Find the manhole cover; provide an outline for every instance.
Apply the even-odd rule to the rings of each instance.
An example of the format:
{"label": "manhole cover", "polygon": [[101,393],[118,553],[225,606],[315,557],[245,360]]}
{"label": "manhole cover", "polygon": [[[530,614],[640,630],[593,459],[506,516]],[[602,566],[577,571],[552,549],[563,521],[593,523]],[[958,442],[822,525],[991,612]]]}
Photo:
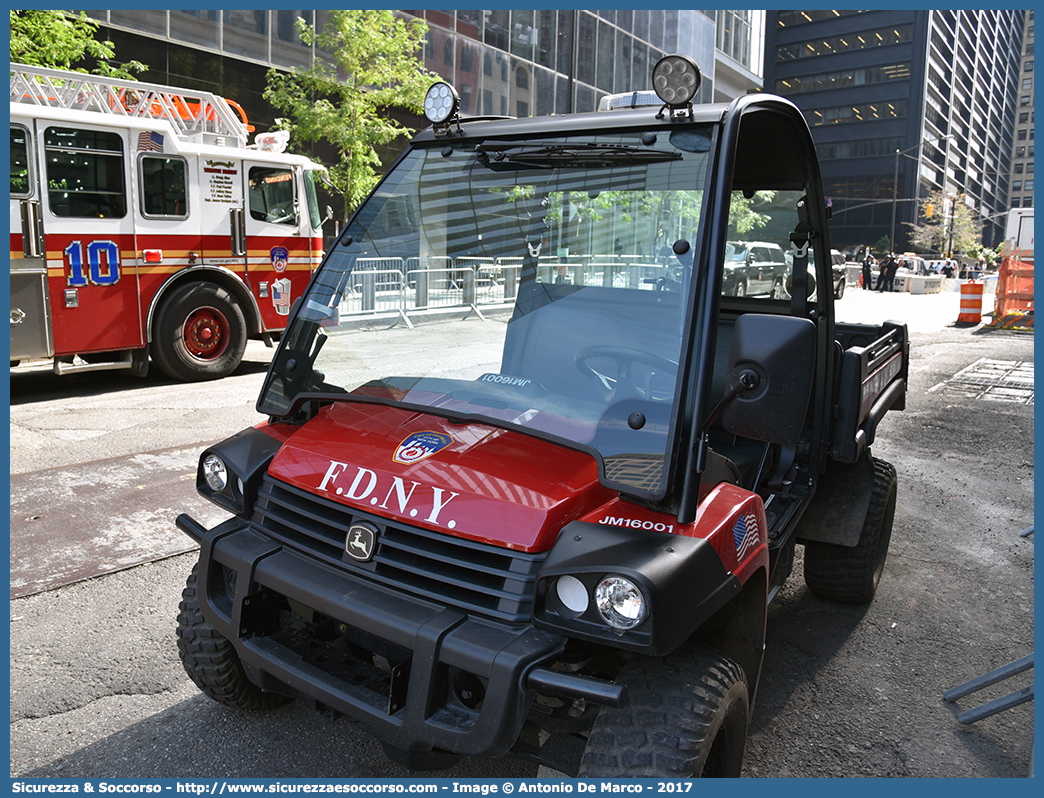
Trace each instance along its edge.
{"label": "manhole cover", "polygon": [[940,389],[982,400],[1026,404],[1034,404],[1034,385],[1033,362],[996,360],[983,358],[963,369],[948,380],[933,387],[930,392]]}

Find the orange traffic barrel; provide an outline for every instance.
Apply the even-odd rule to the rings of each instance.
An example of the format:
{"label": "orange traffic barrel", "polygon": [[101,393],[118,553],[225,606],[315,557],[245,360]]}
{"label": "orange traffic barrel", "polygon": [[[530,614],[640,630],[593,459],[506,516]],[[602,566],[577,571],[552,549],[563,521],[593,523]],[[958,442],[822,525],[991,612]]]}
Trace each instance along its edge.
{"label": "orange traffic barrel", "polygon": [[981,322],[983,284],[972,281],[969,281],[961,284],[961,303],[958,323],[971,323],[976,324]]}

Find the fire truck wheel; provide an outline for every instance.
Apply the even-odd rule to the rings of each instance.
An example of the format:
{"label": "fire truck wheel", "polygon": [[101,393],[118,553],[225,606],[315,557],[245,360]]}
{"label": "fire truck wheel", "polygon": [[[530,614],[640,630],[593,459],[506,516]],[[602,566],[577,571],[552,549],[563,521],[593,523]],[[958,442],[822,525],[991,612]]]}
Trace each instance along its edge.
{"label": "fire truck wheel", "polygon": [[892,531],[897,491],[897,478],[895,468],[887,462],[874,458],[874,483],[870,501],[858,544],[854,548],[820,542],[810,542],[805,545],[804,560],[804,576],[806,584],[817,595],[839,602],[858,604],[868,603],[874,596],[882,574]]}
{"label": "fire truck wheel", "polygon": [[246,325],[242,310],[228,291],[211,283],[191,283],[176,288],[163,301],[156,315],[151,354],[156,364],[166,375],[178,380],[195,381],[221,378],[231,373],[240,364],[246,345]]}
{"label": "fire truck wheel", "polygon": [[749,690],[742,668],[730,658],[707,646],[686,646],[666,657],[632,657],[617,680],[627,685],[628,705],[622,708],[602,707],[595,721],[579,769],[579,777],[674,778],[703,777],[739,777],[742,764],[749,716]]}
{"label": "fire truck wheel", "polygon": [[265,709],[287,702],[287,697],[265,692],[248,680],[234,646],[203,617],[197,600],[197,571],[198,565],[194,565],[183,593],[178,617],[177,640],[180,658],[188,675],[205,695],[223,704],[246,710]]}

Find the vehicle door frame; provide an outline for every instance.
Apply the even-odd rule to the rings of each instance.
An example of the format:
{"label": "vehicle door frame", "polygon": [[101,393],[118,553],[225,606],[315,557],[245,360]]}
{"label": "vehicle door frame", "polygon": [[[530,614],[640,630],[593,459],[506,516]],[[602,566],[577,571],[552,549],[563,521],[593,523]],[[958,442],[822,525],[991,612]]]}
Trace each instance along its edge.
{"label": "vehicle door frame", "polygon": [[[145,331],[139,296],[134,204],[135,200],[135,153],[130,130],[105,124],[40,117],[34,119],[35,150],[39,165],[40,213],[46,256],[53,348],[55,356],[139,348],[145,345]],[[124,206],[122,216],[60,215],[54,212],[49,191],[44,188],[49,184],[47,131],[52,128],[105,133],[119,137]],[[82,154],[91,154],[91,149],[81,148]],[[111,262],[115,251],[116,263]]]}

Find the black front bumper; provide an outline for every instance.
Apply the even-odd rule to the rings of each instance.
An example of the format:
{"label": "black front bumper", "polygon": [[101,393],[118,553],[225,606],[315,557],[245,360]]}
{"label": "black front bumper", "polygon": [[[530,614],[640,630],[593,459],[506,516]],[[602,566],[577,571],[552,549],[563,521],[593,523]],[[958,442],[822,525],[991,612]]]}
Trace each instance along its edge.
{"label": "black front bumper", "polygon": [[[202,535],[199,574],[199,604],[206,619],[235,646],[250,678],[264,688],[312,699],[323,707],[359,722],[378,740],[405,751],[420,752],[438,749],[464,755],[498,755],[509,751],[518,736],[534,693],[524,685],[528,673],[563,650],[565,637],[524,624],[500,623],[364,581],[250,530],[245,520],[232,519]],[[315,618],[334,631],[332,639],[315,639]],[[184,530],[194,522],[184,517],[178,521]],[[336,644],[341,636],[351,644]]]}

